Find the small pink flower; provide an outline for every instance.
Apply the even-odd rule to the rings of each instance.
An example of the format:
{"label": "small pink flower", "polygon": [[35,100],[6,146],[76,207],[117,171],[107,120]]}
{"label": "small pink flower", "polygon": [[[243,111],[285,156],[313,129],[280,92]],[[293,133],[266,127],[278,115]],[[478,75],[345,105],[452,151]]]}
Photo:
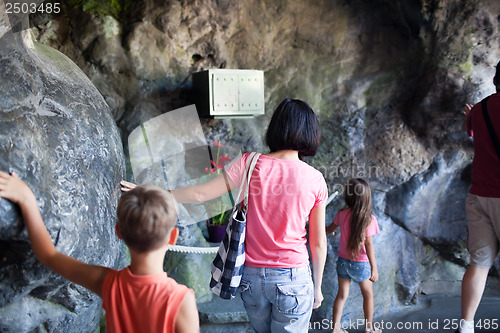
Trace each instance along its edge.
{"label": "small pink flower", "polygon": [[230,157],[226,154],[227,155],[223,155],[219,157],[219,160],[230,162],[232,161]]}
{"label": "small pink flower", "polygon": [[215,161],[211,161],[212,165],[219,169],[223,169],[225,165],[225,163],[226,162],[222,161],[218,163],[213,162]]}
{"label": "small pink flower", "polygon": [[212,143],[214,146],[221,147],[225,147],[221,144],[219,143],[221,142],[212,141]]}

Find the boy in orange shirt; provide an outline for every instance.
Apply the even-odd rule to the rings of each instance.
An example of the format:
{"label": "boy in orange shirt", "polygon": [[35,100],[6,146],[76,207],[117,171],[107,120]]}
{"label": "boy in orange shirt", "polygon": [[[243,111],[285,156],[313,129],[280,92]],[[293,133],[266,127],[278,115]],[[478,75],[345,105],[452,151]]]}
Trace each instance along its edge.
{"label": "boy in orange shirt", "polygon": [[0,171],[0,196],[19,205],[26,225],[34,253],[40,262],[65,278],[86,288],[103,298],[103,307],[106,311],[106,323],[108,332],[171,332],[188,333],[199,332],[199,323],[194,291],[168,277],[163,270],[163,261],[168,245],[177,242],[178,230],[175,226],[177,215],[176,204],[171,194],[151,185],[139,187],[122,195],[117,208],[118,219],[116,230],[118,237],[124,240],[130,251],[131,265],[119,271],[105,267],[86,264],[57,251],[44,224],[37,205],[35,196],[29,187],[13,173],[11,175]]}

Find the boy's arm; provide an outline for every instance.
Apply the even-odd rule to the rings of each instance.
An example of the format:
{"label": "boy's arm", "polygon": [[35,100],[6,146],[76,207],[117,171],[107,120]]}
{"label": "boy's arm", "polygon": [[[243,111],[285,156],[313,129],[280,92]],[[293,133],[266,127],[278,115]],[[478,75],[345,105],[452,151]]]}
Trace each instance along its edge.
{"label": "boy's arm", "polygon": [[10,175],[0,171],[0,196],[13,202],[19,205],[23,216],[33,250],[36,256],[40,262],[65,278],[82,286],[101,296],[101,288],[105,277],[110,269],[105,267],[86,264],[59,252],[54,246],[40,214],[34,194],[28,186],[14,174]]}
{"label": "boy's arm", "polygon": [[378,270],[376,261],[375,256],[375,252],[373,242],[373,236],[367,236],[365,240],[365,245],[366,251],[371,267],[371,275],[370,280],[375,283],[378,279]]}
{"label": "boy's arm", "polygon": [[313,269],[314,295],[314,301],[313,308],[318,308],[323,300],[322,290],[321,289],[323,273],[327,254],[327,243],[325,229],[325,205],[317,206],[312,209],[309,218],[309,241],[311,252],[311,258]]}
{"label": "boy's arm", "polygon": [[199,320],[195,297],[194,293],[188,292],[184,297],[180,305],[175,321],[175,333],[199,333]]}

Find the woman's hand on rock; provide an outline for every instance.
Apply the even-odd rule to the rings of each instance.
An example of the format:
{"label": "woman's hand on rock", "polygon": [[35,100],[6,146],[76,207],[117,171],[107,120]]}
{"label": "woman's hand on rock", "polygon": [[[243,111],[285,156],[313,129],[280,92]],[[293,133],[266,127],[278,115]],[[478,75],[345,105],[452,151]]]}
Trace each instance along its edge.
{"label": "woman's hand on rock", "polygon": [[120,183],[122,187],[121,190],[124,192],[130,191],[131,190],[138,186],[137,185],[133,183],[122,180]]}

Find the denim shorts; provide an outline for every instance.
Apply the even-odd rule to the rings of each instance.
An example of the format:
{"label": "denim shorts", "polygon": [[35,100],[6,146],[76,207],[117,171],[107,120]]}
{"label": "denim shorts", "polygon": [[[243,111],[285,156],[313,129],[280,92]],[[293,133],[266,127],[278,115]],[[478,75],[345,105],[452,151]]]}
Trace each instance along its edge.
{"label": "denim shorts", "polygon": [[242,279],[240,285],[241,297],[253,329],[258,333],[307,333],[314,300],[314,291],[310,267],[309,265],[296,268],[261,268],[244,266]]}
{"label": "denim shorts", "polygon": [[337,274],[340,278],[352,280],[359,283],[368,279],[371,277],[371,266],[369,262],[358,262],[349,260],[339,257],[337,261]]}

